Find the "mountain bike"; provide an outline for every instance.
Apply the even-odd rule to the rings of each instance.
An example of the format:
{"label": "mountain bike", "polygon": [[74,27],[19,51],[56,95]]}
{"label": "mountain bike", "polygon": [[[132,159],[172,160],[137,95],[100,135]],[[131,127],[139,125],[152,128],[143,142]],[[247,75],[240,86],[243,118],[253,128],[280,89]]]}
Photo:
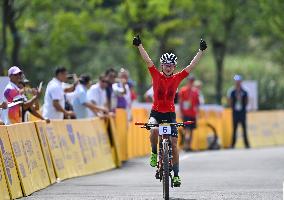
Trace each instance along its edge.
{"label": "mountain bike", "polygon": [[146,123],[136,122],[135,125],[138,125],[142,127],[140,128],[147,128],[145,129],[149,130],[152,128],[157,128],[158,126],[159,132],[159,150],[158,157],[159,159],[157,163],[157,170],[155,175],[156,179],[161,180],[159,181],[163,183],[163,198],[166,200],[170,199],[169,198],[169,186],[170,184],[172,188],[173,186],[173,177],[171,173],[173,165],[172,147],[171,140],[171,129],[173,126],[178,127],[183,127],[194,122],[191,121],[185,121],[187,122],[175,123],[168,123],[164,122],[159,124]]}

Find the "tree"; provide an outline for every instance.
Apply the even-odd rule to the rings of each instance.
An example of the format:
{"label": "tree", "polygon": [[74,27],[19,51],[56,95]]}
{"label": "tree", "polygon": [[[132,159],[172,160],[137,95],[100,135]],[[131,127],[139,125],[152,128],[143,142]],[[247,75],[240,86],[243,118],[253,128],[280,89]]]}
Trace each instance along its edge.
{"label": "tree", "polygon": [[216,69],[216,84],[215,88],[216,96],[216,102],[221,105],[221,101],[223,93],[223,84],[224,62],[225,57],[228,52],[228,46],[234,39],[232,36],[236,30],[239,35],[244,33],[242,29],[246,30],[246,26],[251,26],[247,22],[242,20],[250,20],[247,9],[249,6],[247,1],[241,0],[237,0],[233,1],[229,0],[212,1],[208,0],[202,1],[194,1],[194,9],[200,17],[202,26],[201,29],[206,38],[210,38],[210,42],[209,46],[211,46],[214,58]]}
{"label": "tree", "polygon": [[[2,34],[3,40],[1,61],[2,67],[8,64],[6,61],[6,57],[7,37],[7,30],[6,32],[7,26],[8,26],[10,30],[12,39],[13,41],[13,45],[11,54],[11,58],[9,63],[13,65],[19,65],[20,63],[19,58],[19,54],[21,42],[21,39],[18,28],[16,24],[17,21],[21,16],[25,9],[28,4],[26,1],[16,2],[13,0],[4,0],[2,5],[3,11],[2,21],[3,25],[2,30]],[[1,71],[0,73],[3,73],[3,69],[0,69]]]}

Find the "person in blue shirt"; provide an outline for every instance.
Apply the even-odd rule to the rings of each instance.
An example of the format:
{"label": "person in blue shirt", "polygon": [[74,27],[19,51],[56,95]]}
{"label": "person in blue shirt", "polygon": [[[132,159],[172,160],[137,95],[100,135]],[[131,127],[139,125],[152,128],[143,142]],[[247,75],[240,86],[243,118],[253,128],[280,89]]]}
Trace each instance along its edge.
{"label": "person in blue shirt", "polygon": [[85,74],[82,74],[79,79],[79,83],[76,88],[74,94],[72,105],[77,118],[79,119],[88,118],[88,110],[89,108],[92,112],[96,113],[100,111],[104,113],[108,113],[107,109],[98,106],[87,100],[87,90],[90,88],[91,84],[91,79],[89,75]]}

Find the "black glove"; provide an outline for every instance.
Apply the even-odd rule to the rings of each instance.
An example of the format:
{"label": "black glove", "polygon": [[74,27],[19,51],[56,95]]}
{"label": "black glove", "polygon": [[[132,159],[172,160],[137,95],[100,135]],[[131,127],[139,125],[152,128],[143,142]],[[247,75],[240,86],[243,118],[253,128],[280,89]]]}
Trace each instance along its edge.
{"label": "black glove", "polygon": [[204,51],[207,47],[207,45],[205,41],[201,38],[200,43],[200,50]]}
{"label": "black glove", "polygon": [[134,36],[133,43],[133,45],[138,46],[142,43],[140,38],[138,34],[135,38]]}

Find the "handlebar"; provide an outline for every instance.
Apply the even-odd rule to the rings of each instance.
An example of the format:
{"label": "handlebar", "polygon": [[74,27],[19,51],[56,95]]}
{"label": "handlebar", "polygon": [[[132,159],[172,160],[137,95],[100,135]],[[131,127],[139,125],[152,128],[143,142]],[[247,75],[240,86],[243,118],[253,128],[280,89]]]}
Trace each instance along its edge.
{"label": "handlebar", "polygon": [[156,127],[160,127],[158,126],[165,124],[178,127],[183,127],[187,125],[193,124],[195,122],[193,121],[184,121],[186,122],[174,123],[163,123],[157,124],[147,123],[139,122],[135,122],[135,125],[141,126],[141,128],[145,128],[149,130],[152,128]]}

